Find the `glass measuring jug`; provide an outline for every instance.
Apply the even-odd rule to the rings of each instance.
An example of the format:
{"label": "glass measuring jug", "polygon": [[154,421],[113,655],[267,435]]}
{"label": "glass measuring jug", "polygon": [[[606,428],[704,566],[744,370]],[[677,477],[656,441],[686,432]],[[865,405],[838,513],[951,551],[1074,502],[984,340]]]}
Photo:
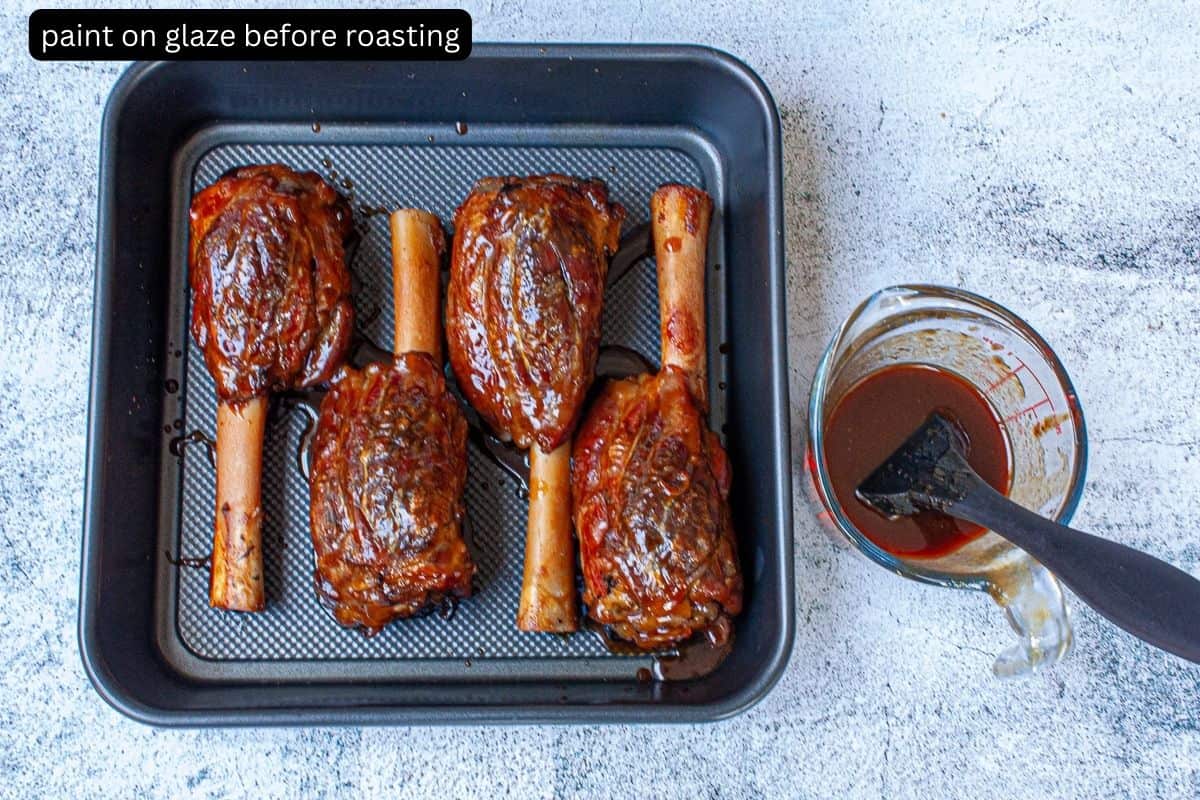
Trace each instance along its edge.
{"label": "glass measuring jug", "polygon": [[952,372],[973,385],[993,406],[1009,445],[1012,461],[1009,498],[1043,515],[1067,524],[1076,508],[1084,482],[1087,455],[1085,425],[1076,393],[1060,362],[1043,339],[1012,312],[980,296],[957,289],[927,285],[907,285],[882,289],[863,301],[838,330],[818,365],[810,396],[808,465],[817,494],[836,530],[868,558],[899,575],[935,585],[986,591],[1004,610],[1019,641],[997,657],[992,670],[999,676],[1021,675],[1056,662],[1070,651],[1072,632],[1061,587],[1052,574],[1025,553],[991,531],[952,552],[933,558],[904,557],[882,550],[853,525],[835,495],[825,461],[824,427],[840,399],[861,379],[885,367],[902,364],[924,364]]}

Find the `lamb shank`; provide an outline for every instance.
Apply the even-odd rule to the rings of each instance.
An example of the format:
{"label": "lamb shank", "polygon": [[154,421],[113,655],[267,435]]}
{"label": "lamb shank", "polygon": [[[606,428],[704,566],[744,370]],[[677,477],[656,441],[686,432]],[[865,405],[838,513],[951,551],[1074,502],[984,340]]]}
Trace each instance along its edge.
{"label": "lamb shank", "polygon": [[447,309],[447,333],[450,362],[463,395],[500,437],[530,451],[530,503],[523,582],[517,624],[521,630],[567,632],[578,629],[570,514],[570,439],[595,371],[604,288],[609,258],[617,249],[624,208],[609,201],[605,184],[556,175],[521,178],[497,177],[480,180],[456,213]]}
{"label": "lamb shank", "polygon": [[575,443],[572,481],[576,530],[579,538],[585,601],[591,618],[644,651],[677,645],[701,631],[715,643],[724,643],[731,631],[731,618],[742,610],[742,585],[728,500],[730,483],[729,463],[718,439],[706,426],[707,398],[704,269],[711,200],[704,192],[688,186],[662,186],[651,199],[652,227],[658,270],[662,367],[658,375],[643,375],[607,383],[582,424]]}
{"label": "lamb shank", "polygon": [[390,365],[375,363],[361,370],[345,367],[321,404],[313,449],[310,520],[315,553],[317,591],[340,623],[373,636],[391,621],[430,609],[449,597],[468,597],[475,568],[461,534],[467,465],[465,416],[448,390],[440,364],[439,273],[446,242],[438,219],[428,212],[402,208],[391,216],[396,330],[394,359]]}
{"label": "lamb shank", "polygon": [[193,197],[190,214],[189,279],[192,293],[191,334],[202,352],[218,393],[216,515],[210,578],[210,606],[229,610],[258,611],[265,607],[261,537],[262,518],[260,480],[267,399],[270,392],[311,386],[327,381],[345,356],[354,324],[344,246],[354,224],[348,202],[316,174],[276,164],[236,168]]}

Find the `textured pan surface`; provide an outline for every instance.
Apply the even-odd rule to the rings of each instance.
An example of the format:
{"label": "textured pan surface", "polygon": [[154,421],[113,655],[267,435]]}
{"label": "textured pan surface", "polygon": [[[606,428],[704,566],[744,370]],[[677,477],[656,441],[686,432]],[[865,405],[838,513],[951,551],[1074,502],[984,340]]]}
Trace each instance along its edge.
{"label": "textured pan surface", "polygon": [[[312,587],[312,551],[308,529],[308,488],[295,463],[306,416],[297,411],[274,415],[265,443],[263,489],[267,611],[256,615],[228,615],[207,607],[207,570],[159,565],[175,591],[159,604],[160,629],[208,667],[200,671],[211,677],[302,675],[296,662],[325,662],[326,675],[334,662],[374,662],[368,674],[403,675],[403,661],[427,660],[419,674],[424,677],[463,677],[463,665],[478,673],[518,658],[525,675],[631,675],[646,659],[611,656],[596,637],[584,631],[571,637],[519,634],[514,626],[521,579],[527,503],[518,483],[471,442],[467,490],[468,536],[478,568],[475,596],[461,604],[450,620],[435,615],[391,625],[374,639],[338,627],[318,603]],[[496,174],[529,174],[553,171],[605,180],[613,198],[629,210],[625,231],[648,221],[648,200],[655,187],[666,181],[693,183],[719,195],[711,154],[681,133],[611,130],[590,133],[583,141],[603,141],[605,146],[574,146],[578,131],[517,132],[503,127],[471,129],[461,136],[442,128],[435,134],[404,127],[391,140],[377,129],[365,143],[353,129],[327,125],[320,132],[264,126],[262,136],[275,142],[256,141],[252,126],[217,132],[180,170],[190,177],[189,192],[198,191],[235,165],[276,161],[325,175],[353,200],[363,237],[353,256],[356,307],[364,334],[381,345],[389,345],[393,326],[387,216],[364,214],[361,209],[404,205],[430,209],[449,227],[453,211],[478,177]],[[214,474],[201,446],[189,446],[181,459],[168,459],[168,491],[177,491],[177,526],[164,544],[173,556],[202,557],[210,551]],[[658,363],[657,296],[653,261],[647,258],[611,289],[606,298],[602,342],[631,347]],[[182,334],[184,318],[172,322],[180,355],[171,366],[180,373],[181,391],[165,398],[168,412],[182,418],[182,431],[214,432],[215,392],[198,349]],[[714,428],[723,423],[723,365],[717,360],[722,334],[723,275],[713,261],[723,239],[718,215],[711,238],[708,290]],[[175,220],[174,262],[179,262],[187,232],[181,218]]]}

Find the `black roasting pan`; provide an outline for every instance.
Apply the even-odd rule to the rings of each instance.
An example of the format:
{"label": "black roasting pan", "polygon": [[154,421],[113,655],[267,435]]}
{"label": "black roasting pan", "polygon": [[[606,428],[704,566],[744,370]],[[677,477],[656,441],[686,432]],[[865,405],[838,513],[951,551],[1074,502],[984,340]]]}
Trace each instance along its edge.
{"label": "black roasting pan", "polygon": [[[766,87],[742,62],[712,49],[674,46],[476,45],[469,60],[450,63],[181,62],[134,64],[114,87],[103,122],[79,635],[84,666],[100,694],[122,713],[154,725],[695,721],[724,718],[744,710],[768,692],[785,667],[793,638],[792,509],[785,326],[780,134],[776,107]],[[353,257],[358,312],[369,340],[389,342],[392,322],[386,217],[370,210],[410,204],[431,209],[449,226],[453,210],[479,176],[555,171],[602,178],[630,212],[625,231],[632,239],[648,217],[648,195],[663,181],[700,184],[715,197],[707,287],[712,425],[726,441],[734,473],[732,505],[747,585],[733,649],[719,667],[685,680],[646,680],[651,658],[609,653],[590,632],[568,637],[519,634],[512,628],[520,582],[525,501],[518,481],[472,444],[467,502],[481,589],[448,620],[436,615],[396,624],[372,639],[338,628],[318,605],[312,590],[306,483],[295,466],[304,415],[275,408],[264,453],[264,546],[269,610],[257,616],[220,614],[206,607],[206,573],[186,564],[208,552],[214,475],[201,446],[179,443],[187,434],[213,432],[214,398],[211,382],[187,334],[187,209],[191,194],[234,165],[275,160],[327,175],[353,198],[363,235]],[[603,340],[658,359],[657,299],[652,259],[640,261],[607,293]]]}

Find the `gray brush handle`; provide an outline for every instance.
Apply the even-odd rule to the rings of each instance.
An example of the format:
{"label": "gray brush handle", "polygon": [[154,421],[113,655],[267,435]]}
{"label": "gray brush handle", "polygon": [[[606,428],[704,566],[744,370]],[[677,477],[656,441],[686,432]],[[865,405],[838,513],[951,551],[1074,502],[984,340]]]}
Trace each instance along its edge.
{"label": "gray brush handle", "polygon": [[1193,662],[1200,662],[1200,582],[1184,571],[1143,552],[1054,522],[1010,501],[971,471],[966,475],[955,476],[964,479],[956,498],[934,497],[929,505],[992,530],[1036,558],[1069,587],[1080,599],[1116,625],[1152,645]]}

